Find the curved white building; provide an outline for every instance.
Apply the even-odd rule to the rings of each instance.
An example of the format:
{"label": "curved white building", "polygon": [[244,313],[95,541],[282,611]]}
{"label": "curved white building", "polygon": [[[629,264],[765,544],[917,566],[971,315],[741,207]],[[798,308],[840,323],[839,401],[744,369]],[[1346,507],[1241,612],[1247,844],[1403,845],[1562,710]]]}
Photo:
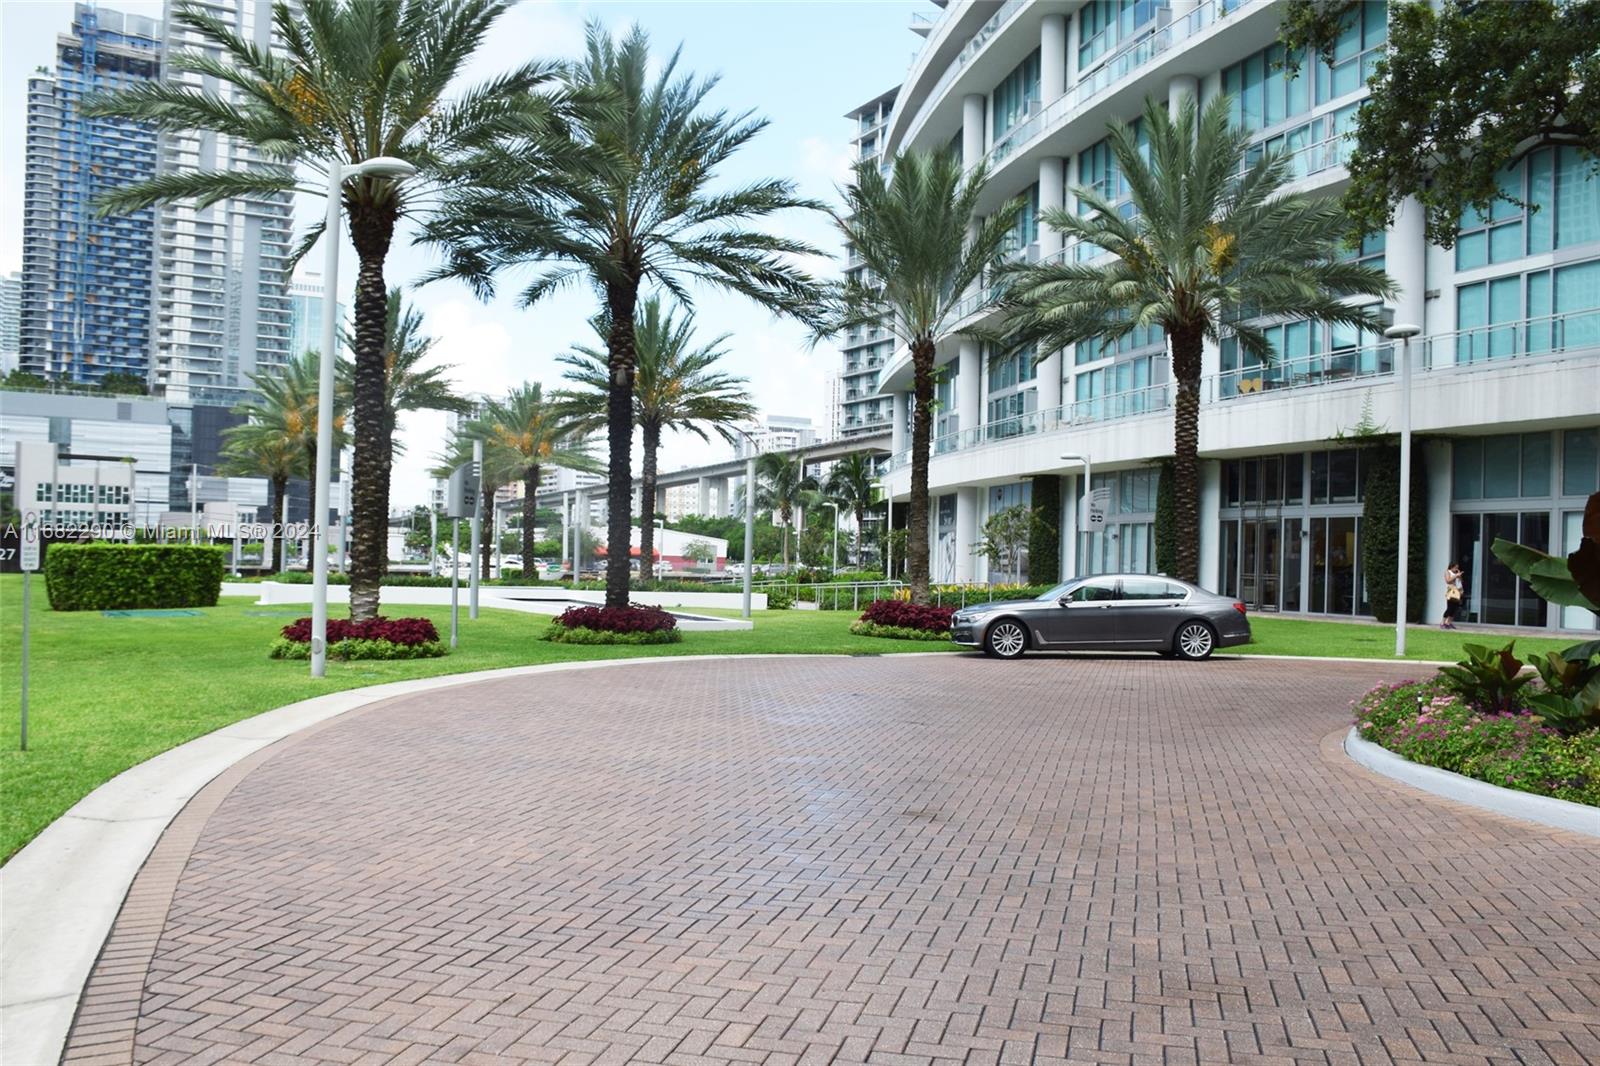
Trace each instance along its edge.
{"label": "curved white building", "polygon": [[[1402,289],[1394,317],[1425,329],[1412,343],[1417,462],[1427,462],[1429,576],[1457,558],[1467,567],[1467,621],[1593,628],[1589,612],[1546,608],[1486,551],[1497,535],[1566,552],[1576,543],[1583,500],[1600,487],[1600,181],[1569,148],[1530,154],[1507,179],[1537,213],[1503,203],[1492,218],[1466,222],[1454,250],[1427,244],[1419,211],[1403,207],[1391,229],[1353,253],[1385,267]],[[1136,119],[1146,100],[1233,93],[1235,118],[1264,146],[1290,149],[1302,187],[1337,195],[1348,182],[1346,137],[1386,38],[1386,4],[1366,2],[1340,40],[1334,65],[1313,61],[1292,79],[1278,66],[1281,4],[1270,0],[1008,0],[952,4],[939,16],[898,92],[878,144],[886,154],[955,144],[969,165],[982,157],[993,167],[988,204],[1027,197],[1014,254],[1031,259],[1084,254],[1038,223],[1039,210],[1075,206],[1074,185],[1095,185],[1113,200],[1125,195],[1105,141],[1108,121]],[[1201,582],[1264,609],[1353,616],[1370,613],[1359,564],[1363,481],[1358,450],[1335,441],[1369,417],[1392,431],[1398,428],[1397,346],[1356,332],[1298,322],[1276,327],[1279,359],[1262,368],[1225,343],[1207,350],[1202,393]],[[1163,341],[1130,337],[1109,354],[1090,344],[1043,359],[992,359],[976,342],[951,339],[938,354],[951,371],[941,390],[930,475],[935,580],[984,580],[985,562],[970,550],[988,513],[1031,498],[1031,477],[1063,474],[1062,574],[1151,569],[1157,459],[1172,454],[1171,389]],[[903,501],[909,492],[908,357],[902,348],[878,372],[878,394],[888,400],[894,432],[889,491]],[[1102,533],[1076,534],[1081,467],[1059,458],[1069,452],[1092,458],[1094,486],[1110,488],[1110,520]],[[1443,611],[1442,581],[1431,581],[1428,615]]]}

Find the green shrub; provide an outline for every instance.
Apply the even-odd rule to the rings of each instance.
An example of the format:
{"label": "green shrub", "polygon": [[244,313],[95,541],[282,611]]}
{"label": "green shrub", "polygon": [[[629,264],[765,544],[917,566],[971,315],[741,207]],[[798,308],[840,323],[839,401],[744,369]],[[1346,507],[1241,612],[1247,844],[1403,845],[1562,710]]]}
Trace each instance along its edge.
{"label": "green shrub", "polygon": [[1177,534],[1174,466],[1171,459],[1162,459],[1156,465],[1158,470],[1152,535],[1157,573],[1174,574],[1177,568]]}
{"label": "green shrub", "polygon": [[[1381,444],[1363,448],[1360,458],[1365,483],[1361,543],[1361,564],[1374,617],[1382,623],[1394,623],[1398,600],[1399,509],[1400,486],[1399,451],[1395,445]],[[1425,608],[1429,576],[1426,557],[1427,541],[1427,488],[1424,449],[1413,449],[1407,609],[1408,622],[1421,622]]]}
{"label": "green shrub", "polygon": [[216,606],[224,573],[225,549],[212,546],[90,543],[86,544],[53,544],[45,554],[44,569],[51,608],[62,611],[90,610],[161,609]]}
{"label": "green shrub", "polygon": [[1439,678],[1376,687],[1354,704],[1356,727],[1361,736],[1411,761],[1472,777],[1501,786],[1600,807],[1600,729],[1564,737],[1534,714],[1486,709],[1472,703]]}
{"label": "green shrub", "polygon": [[1033,476],[1031,494],[1032,506],[1037,519],[1030,531],[1028,566],[1030,580],[1036,583],[1054,584],[1059,580],[1061,549],[1060,521],[1062,512],[1061,475],[1043,474]]}
{"label": "green shrub", "polygon": [[856,635],[863,636],[935,642],[948,642],[952,639],[949,631],[938,631],[901,626],[883,625],[865,621],[857,621],[850,626],[850,632]]}
{"label": "green shrub", "polygon": [[[448,645],[441,640],[414,644],[403,644],[383,640],[348,639],[331,643],[328,647],[328,658],[338,660],[401,660],[444,656],[450,653]],[[271,644],[269,655],[273,659],[304,660],[310,659],[310,644],[280,637]]]}
{"label": "green shrub", "polygon": [[653,645],[680,642],[683,638],[682,631],[675,628],[665,630],[622,632],[603,631],[582,627],[566,627],[552,620],[546,630],[543,639],[553,642],[580,645]]}
{"label": "green shrub", "polygon": [[1446,685],[1470,704],[1494,711],[1509,711],[1521,708],[1526,702],[1522,689],[1534,679],[1534,675],[1522,673],[1523,663],[1513,654],[1514,640],[1503,647],[1495,648],[1474,644],[1462,645],[1467,657],[1454,665],[1441,668],[1440,674]]}
{"label": "green shrub", "polygon": [[767,597],[767,609],[774,610],[785,610],[793,607],[795,600],[793,593],[787,588],[775,586],[764,590]]}

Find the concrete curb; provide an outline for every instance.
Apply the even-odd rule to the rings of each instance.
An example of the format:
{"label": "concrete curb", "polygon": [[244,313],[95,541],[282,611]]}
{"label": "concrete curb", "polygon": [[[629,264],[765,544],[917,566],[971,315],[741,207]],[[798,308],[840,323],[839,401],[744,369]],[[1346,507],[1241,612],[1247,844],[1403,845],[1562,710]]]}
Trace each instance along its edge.
{"label": "concrete curb", "polygon": [[0,870],[0,1063],[33,1066],[59,1062],[84,987],[134,879],[171,822],[208,783],[241,760],[293,734],[356,709],[398,697],[482,682],[562,671],[729,659],[792,659],[797,655],[659,656],[513,667],[389,683],[326,694],[257,714],[197,738],[132,767],[90,793],[52,823]]}
{"label": "concrete curb", "polygon": [[1366,769],[1436,795],[1502,815],[1594,837],[1600,838],[1600,809],[1564,800],[1505,788],[1437,768],[1417,764],[1361,737],[1353,726],[1346,735],[1343,746],[1347,756]]}

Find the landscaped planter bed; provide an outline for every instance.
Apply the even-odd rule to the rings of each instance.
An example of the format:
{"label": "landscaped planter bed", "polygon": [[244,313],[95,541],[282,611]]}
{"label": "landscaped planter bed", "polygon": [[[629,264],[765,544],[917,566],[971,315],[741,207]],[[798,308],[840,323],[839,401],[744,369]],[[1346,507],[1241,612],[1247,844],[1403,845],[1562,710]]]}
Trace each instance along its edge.
{"label": "landscaped planter bed", "polygon": [[872,603],[850,629],[854,635],[925,641],[950,641],[950,620],[955,608],[913,604],[898,600],[880,600]]}
{"label": "landscaped planter bed", "polygon": [[666,611],[650,606],[630,605],[625,607],[604,607],[586,606],[570,608],[551,621],[544,635],[545,640],[559,643],[593,645],[653,645],[682,641],[682,632],[677,627],[676,618]]}
{"label": "landscaped planter bed", "polygon": [[[425,618],[407,618],[389,619],[380,616],[361,622],[354,622],[344,619],[328,619],[327,624],[328,658],[343,660],[391,660],[429,658],[447,655],[450,649],[441,641],[433,623]],[[301,618],[285,627],[270,649],[271,658],[298,660],[310,659],[311,618]]]}

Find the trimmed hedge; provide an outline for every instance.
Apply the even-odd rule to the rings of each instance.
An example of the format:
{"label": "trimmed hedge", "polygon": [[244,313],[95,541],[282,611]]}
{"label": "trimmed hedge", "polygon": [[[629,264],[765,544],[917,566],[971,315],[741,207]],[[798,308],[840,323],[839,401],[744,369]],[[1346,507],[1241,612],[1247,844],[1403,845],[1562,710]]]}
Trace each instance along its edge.
{"label": "trimmed hedge", "polygon": [[161,609],[216,606],[224,574],[225,549],[213,546],[93,543],[73,544],[52,544],[43,559],[46,584],[52,609],[61,611],[96,610]]}
{"label": "trimmed hedge", "polygon": [[[328,658],[339,660],[399,660],[446,656],[449,652],[449,646],[438,640],[409,644],[404,644],[386,640],[356,639],[329,641]],[[310,644],[281,637],[272,644],[270,658],[290,660],[306,660],[310,658]]]}
{"label": "trimmed hedge", "polygon": [[[1383,623],[1394,623],[1398,602],[1399,512],[1400,480],[1398,446],[1382,444],[1364,448],[1360,456],[1365,481],[1361,545],[1361,565],[1374,618]],[[1425,450],[1413,447],[1407,621],[1413,623],[1422,622],[1431,578],[1427,568],[1428,510]]]}
{"label": "trimmed hedge", "polygon": [[952,639],[950,632],[890,625],[881,625],[859,619],[850,626],[850,632],[855,635],[932,642],[948,642]]}
{"label": "trimmed hedge", "polygon": [[1050,585],[1059,582],[1061,550],[1061,532],[1060,525],[1062,510],[1061,475],[1043,474],[1032,477],[1032,507],[1037,519],[1031,528],[1028,559],[1028,576],[1032,583]]}
{"label": "trimmed hedge", "polygon": [[1172,459],[1162,459],[1156,464],[1158,471],[1153,528],[1153,538],[1157,573],[1174,574],[1177,568],[1177,548],[1178,534],[1175,511],[1175,480],[1174,465]]}
{"label": "trimmed hedge", "polygon": [[953,608],[928,605],[917,605],[897,600],[879,600],[869,605],[860,618],[860,622],[878,626],[948,634]]}
{"label": "trimmed hedge", "polygon": [[624,632],[598,630],[580,626],[570,627],[562,625],[559,621],[552,621],[547,628],[543,639],[553,642],[580,645],[654,645],[681,642],[683,635],[677,628]]}

